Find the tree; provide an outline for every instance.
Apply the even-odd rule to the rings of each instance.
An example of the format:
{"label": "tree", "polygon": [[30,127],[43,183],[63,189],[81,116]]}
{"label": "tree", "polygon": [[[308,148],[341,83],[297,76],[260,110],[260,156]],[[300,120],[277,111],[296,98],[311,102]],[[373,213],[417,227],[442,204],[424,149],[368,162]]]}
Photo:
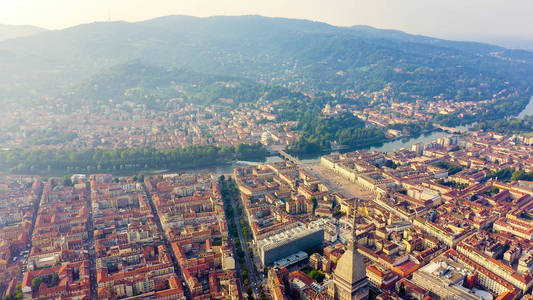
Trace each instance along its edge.
{"label": "tree", "polygon": [[65,176],[62,179],[62,185],[65,186],[72,186],[73,184],[70,178],[71,177]]}
{"label": "tree", "polygon": [[384,165],[385,166],[389,168],[395,169],[399,166],[391,160],[387,160]]}
{"label": "tree", "polygon": [[398,289],[398,296],[403,297],[407,296],[406,295],[406,289],[403,283],[401,283]]}
{"label": "tree", "polygon": [[49,287],[53,287],[58,285],[59,283],[59,277],[57,273],[54,273],[48,285]]}
{"label": "tree", "polygon": [[21,284],[17,284],[16,286],[15,293],[15,299],[20,300],[18,299],[22,299],[23,295],[21,288]]}
{"label": "tree", "polygon": [[4,300],[18,300],[22,299],[23,295],[21,288],[21,284],[17,284],[15,290],[14,294],[5,295],[3,298],[0,299]]}
{"label": "tree", "polygon": [[247,298],[248,300],[252,300],[254,299],[253,295],[253,291],[251,287],[248,287],[247,290],[247,296],[248,294]]}
{"label": "tree", "polygon": [[522,169],[519,169],[515,170],[512,174],[512,175],[510,179],[512,181],[517,181],[521,179],[524,175],[524,171],[520,170]]}
{"label": "tree", "polygon": [[318,202],[315,196],[313,196],[309,199],[313,202],[313,209],[316,209],[317,205],[318,207]]}
{"label": "tree", "polygon": [[32,286],[32,290],[33,292],[37,292],[41,283],[43,282],[43,279],[40,277],[36,277],[34,278],[33,278],[31,282]]}
{"label": "tree", "polygon": [[498,194],[499,192],[499,188],[498,188],[494,186],[493,186],[491,190],[491,194]]}
{"label": "tree", "polygon": [[[15,173],[20,172],[42,173],[56,171],[75,171],[80,172],[93,170],[106,171],[122,169],[129,170],[162,168],[178,169],[200,167],[226,163],[234,159],[262,159],[268,154],[262,143],[249,144],[245,144],[220,148],[212,145],[197,145],[167,150],[159,150],[151,148],[131,149],[91,149],[75,151],[69,151],[54,149],[28,151],[12,150],[0,152],[0,167],[4,170]],[[137,180],[143,181],[143,176],[137,174]]]}
{"label": "tree", "polygon": [[325,277],[325,275],[321,272],[317,270],[312,270],[309,274],[310,277],[320,283],[322,282]]}
{"label": "tree", "polygon": [[261,300],[265,300],[268,299],[268,298],[265,293],[262,286],[260,285],[259,284],[258,288],[260,292],[259,291],[259,296]]}

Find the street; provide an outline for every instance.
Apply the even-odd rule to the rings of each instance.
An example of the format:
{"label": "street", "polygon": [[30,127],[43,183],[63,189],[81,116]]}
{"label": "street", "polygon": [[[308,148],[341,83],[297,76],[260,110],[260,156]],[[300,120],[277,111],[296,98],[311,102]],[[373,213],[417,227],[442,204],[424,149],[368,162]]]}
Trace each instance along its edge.
{"label": "street", "polygon": [[[250,257],[250,254],[248,250],[248,243],[244,237],[240,223],[239,217],[238,210],[236,206],[237,201],[240,201],[239,192],[237,192],[237,195],[230,195],[231,199],[230,201],[232,206],[233,211],[233,215],[234,221],[236,225],[239,238],[241,242],[241,247],[244,253],[244,257],[246,266],[248,270],[249,281],[252,288],[254,298],[259,300],[259,292],[256,284],[260,282],[257,277],[255,272],[255,268],[253,262]],[[247,227],[248,225],[245,219],[246,225]]]}
{"label": "street", "polygon": [[88,233],[87,246],[89,259],[90,279],[91,299],[98,300],[97,289],[96,268],[96,264],[94,246],[94,233],[92,213],[92,207],[91,192],[90,183],[88,182],[86,183],[87,203],[88,218],[87,227]]}
{"label": "street", "polygon": [[27,270],[27,262],[29,254],[31,251],[33,245],[32,244],[32,238],[38,212],[38,210],[40,205],[43,189],[43,183],[41,182],[39,189],[39,190],[36,201],[33,208],[34,210],[32,218],[32,224],[31,229],[29,235],[30,238],[28,242],[27,249],[28,253],[23,262],[23,272],[21,272],[18,282],[22,282],[24,274]]}
{"label": "street", "polygon": [[[142,183],[143,192],[148,201],[150,206],[158,228],[161,238],[165,244],[167,248],[171,258],[173,262],[175,273],[180,275],[181,278],[184,278],[180,268],[171,246],[170,242],[164,233],[161,222],[151,196],[148,192],[144,183]],[[180,279],[182,285],[184,289],[184,292],[186,299],[192,299],[188,286],[183,283]]]}

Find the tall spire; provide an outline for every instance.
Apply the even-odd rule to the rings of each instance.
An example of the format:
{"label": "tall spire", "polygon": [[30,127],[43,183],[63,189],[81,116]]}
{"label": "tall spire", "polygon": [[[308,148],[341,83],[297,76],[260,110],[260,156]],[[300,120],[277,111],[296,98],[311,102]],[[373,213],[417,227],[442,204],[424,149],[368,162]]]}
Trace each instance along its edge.
{"label": "tall spire", "polygon": [[364,300],[368,299],[369,291],[369,284],[366,275],[366,267],[362,256],[358,251],[357,238],[356,234],[357,224],[358,199],[354,199],[354,204],[351,234],[351,236],[347,243],[347,249],[337,262],[337,265],[333,275],[333,281],[329,287],[328,294],[337,300]]}
{"label": "tall spire", "polygon": [[352,250],[353,252],[357,247],[357,234],[356,230],[357,226],[357,221],[358,204],[358,200],[356,197],[354,200],[354,209],[353,213],[352,226],[350,239],[348,242],[348,249]]}

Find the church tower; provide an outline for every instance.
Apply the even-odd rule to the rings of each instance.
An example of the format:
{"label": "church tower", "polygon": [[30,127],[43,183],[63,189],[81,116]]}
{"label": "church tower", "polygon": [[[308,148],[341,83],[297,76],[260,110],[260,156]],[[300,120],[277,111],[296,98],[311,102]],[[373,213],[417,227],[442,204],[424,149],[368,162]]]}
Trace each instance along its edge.
{"label": "church tower", "polygon": [[329,287],[328,293],[336,300],[364,300],[368,299],[369,291],[369,286],[366,274],[366,267],[362,257],[357,250],[358,246],[356,232],[356,220],[358,208],[358,200],[356,199],[354,203],[354,209],[351,233],[351,237],[347,245],[347,250],[338,261],[333,275],[333,279]]}

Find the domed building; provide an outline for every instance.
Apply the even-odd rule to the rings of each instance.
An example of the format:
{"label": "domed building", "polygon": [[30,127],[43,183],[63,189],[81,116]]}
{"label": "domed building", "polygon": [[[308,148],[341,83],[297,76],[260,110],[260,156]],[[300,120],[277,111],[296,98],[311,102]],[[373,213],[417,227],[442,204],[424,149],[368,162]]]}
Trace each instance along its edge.
{"label": "domed building", "polygon": [[272,135],[271,133],[267,131],[268,132],[263,132],[262,136],[261,137],[261,142],[265,145],[269,145],[272,141]]}

